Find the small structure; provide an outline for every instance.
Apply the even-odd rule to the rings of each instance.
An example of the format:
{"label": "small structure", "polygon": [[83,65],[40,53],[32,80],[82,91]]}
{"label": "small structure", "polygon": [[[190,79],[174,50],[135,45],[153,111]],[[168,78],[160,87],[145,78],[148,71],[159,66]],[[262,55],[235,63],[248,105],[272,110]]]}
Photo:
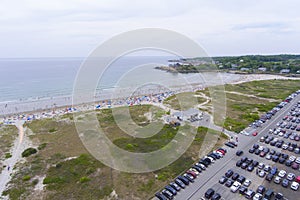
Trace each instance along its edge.
{"label": "small structure", "polygon": [[290,69],[283,69],[281,70],[280,71],[281,74],[286,74],[290,73]]}
{"label": "small structure", "polygon": [[249,71],[251,69],[244,67],[239,70],[243,71]]}
{"label": "small structure", "polygon": [[202,117],[203,113],[197,109],[193,108],[190,108],[190,109],[183,111],[176,112],[172,115],[179,120],[190,120],[192,118],[198,118]]}
{"label": "small structure", "polygon": [[265,67],[260,67],[259,66],[258,71],[266,72],[267,70],[267,68]]}

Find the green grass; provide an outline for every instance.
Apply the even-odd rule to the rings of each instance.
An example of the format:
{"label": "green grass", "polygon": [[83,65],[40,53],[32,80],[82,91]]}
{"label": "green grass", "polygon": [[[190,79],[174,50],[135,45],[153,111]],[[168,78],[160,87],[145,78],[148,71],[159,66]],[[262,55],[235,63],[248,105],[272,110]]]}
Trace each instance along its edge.
{"label": "green grass", "polygon": [[47,175],[43,182],[43,183],[47,185],[47,190],[55,191],[55,195],[49,194],[48,199],[68,199],[74,196],[78,199],[84,199],[87,197],[90,199],[100,199],[109,194],[112,190],[112,183],[109,177],[105,170],[101,170],[104,166],[104,165],[90,156],[85,154],[81,154],[78,158],[66,161],[60,163],[54,167],[52,167],[47,171]]}
{"label": "green grass", "polygon": [[[14,126],[10,125],[7,125],[0,127],[0,159],[3,160],[11,157],[10,150],[10,149],[13,145],[14,140],[17,138],[18,134],[18,129]],[[0,164],[0,169],[2,168],[2,164]]]}
{"label": "green grass", "polygon": [[186,110],[206,101],[206,99],[202,97],[194,96],[198,94],[197,93],[189,92],[186,92],[182,93],[171,96],[164,100],[164,104],[167,105],[176,110]]}
{"label": "green grass", "polygon": [[127,150],[133,152],[137,152],[141,153],[150,152],[160,149],[163,147],[172,140],[177,133],[178,132],[178,128],[173,128],[169,125],[165,125],[160,131],[160,132],[151,137],[145,138],[132,138],[134,137],[121,138],[114,140],[113,143],[119,147]]}
{"label": "green grass", "polygon": [[[37,177],[46,176],[42,181],[45,185],[44,199],[102,199],[115,189],[120,199],[129,199],[133,198],[142,199],[148,199],[168,182],[188,168],[198,159],[201,146],[209,145],[201,153],[208,153],[214,145],[210,146],[212,140],[216,141],[216,145],[220,145],[224,139],[220,133],[204,128],[199,128],[195,140],[185,153],[173,163],[166,167],[153,173],[135,174],[122,173],[111,169],[95,159],[88,154],[77,135],[76,130],[73,123],[62,118],[54,120],[38,120],[32,124],[27,124],[28,128],[32,127],[36,132],[30,136],[33,142],[37,145],[39,150],[37,153],[26,158],[26,162],[17,167],[18,171],[12,178],[9,189],[4,193],[15,199],[30,198],[35,194],[33,188],[38,182]],[[157,134],[149,138],[144,139],[131,137],[122,131],[114,121],[111,110],[107,109],[96,112],[100,123],[106,131],[106,134],[115,139],[111,140],[120,147],[133,152],[149,152],[163,147],[174,138],[177,132],[177,128],[173,128],[168,125],[163,126],[163,129]],[[131,115],[137,115],[141,117],[134,116],[138,123],[143,122],[143,114],[156,109],[149,107],[145,107],[139,112],[134,110],[141,107],[132,107]],[[56,127],[57,132],[49,133],[49,127]],[[162,122],[157,119],[153,111],[153,121]],[[77,156],[77,158],[69,160],[65,158]],[[210,136],[208,140],[204,139],[205,136]],[[158,180],[153,176],[158,174]]]}
{"label": "green grass", "polygon": [[234,85],[226,85],[225,87],[227,91],[233,91],[242,93],[247,94],[251,94],[256,96],[261,97],[279,100],[283,100],[293,92],[297,91],[299,89],[300,81],[300,80],[264,80],[262,81],[255,81]]}
{"label": "green grass", "polygon": [[[239,132],[245,128],[251,123],[259,118],[259,116],[269,111],[277,105],[281,101],[291,94],[299,89],[300,81],[298,80],[266,80],[262,81],[254,81],[240,84],[226,85],[225,86],[226,91],[232,92],[236,92],[244,94],[244,95],[235,94],[226,92],[226,116],[224,122],[214,117],[214,121],[218,126],[223,126],[227,129],[232,131]],[[210,96],[211,96],[208,89],[202,91],[198,91]],[[223,105],[223,102],[216,98],[216,105]],[[211,113],[212,111],[209,105],[203,109]],[[215,117],[218,117],[219,112],[215,112]],[[255,97],[250,97],[246,95],[252,95]]]}

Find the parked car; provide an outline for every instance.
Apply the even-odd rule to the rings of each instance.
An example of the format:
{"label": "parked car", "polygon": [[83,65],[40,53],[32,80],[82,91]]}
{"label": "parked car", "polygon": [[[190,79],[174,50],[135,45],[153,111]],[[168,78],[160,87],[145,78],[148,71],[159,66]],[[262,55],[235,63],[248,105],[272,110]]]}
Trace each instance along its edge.
{"label": "parked car", "polygon": [[234,192],[238,192],[237,191],[241,185],[241,183],[240,183],[236,181],[235,181],[231,187],[230,186],[231,192],[236,193]]}
{"label": "parked car", "polygon": [[244,195],[247,191],[248,190],[247,187],[243,186],[240,186],[239,191],[240,194]]}
{"label": "parked car", "polygon": [[223,184],[229,179],[227,177],[223,176],[219,179],[219,183],[222,184]]}
{"label": "parked car", "polygon": [[233,170],[229,169],[231,170],[228,170],[225,174],[226,177],[229,178],[233,175],[234,171],[233,173]]}
{"label": "parked car", "polygon": [[215,193],[212,197],[211,200],[220,200],[221,199],[221,195],[219,193]]}
{"label": "parked car", "polygon": [[265,199],[269,200],[273,197],[274,193],[275,192],[271,189],[268,189],[265,194],[264,197]]}
{"label": "parked car", "polygon": [[160,200],[168,200],[167,197],[162,194],[162,193],[159,192],[154,195]]}
{"label": "parked car", "polygon": [[275,196],[275,200],[283,200],[283,196],[284,197],[282,193],[277,193]]}
{"label": "parked car", "polygon": [[237,156],[240,156],[244,153],[243,152],[242,150],[238,150],[236,153]]}
{"label": "parked car", "polygon": [[284,178],[287,172],[284,170],[280,170],[278,174],[279,177]]}
{"label": "parked car", "polygon": [[175,183],[181,187],[183,190],[185,188],[186,184],[184,184],[184,182],[177,178],[175,179]]}
{"label": "parked car", "polygon": [[276,176],[274,180],[274,183],[279,184],[280,184],[281,180],[282,179],[278,176]]}
{"label": "parked car", "polygon": [[231,180],[236,180],[239,176],[239,174],[238,173],[234,173],[231,178],[233,179]]}
{"label": "parked car", "polygon": [[255,194],[256,193],[252,190],[248,190],[245,194],[245,197],[248,199],[252,199]]}
{"label": "parked car", "polygon": [[299,188],[299,183],[298,183],[294,181],[293,183],[292,181],[291,188],[292,190],[297,191]]}
{"label": "parked car", "polygon": [[184,183],[185,185],[189,185],[190,181],[186,178],[183,176],[178,176],[176,180],[178,179]]}
{"label": "parked car", "polygon": [[258,193],[256,193],[253,197],[252,199],[255,200],[262,200],[263,197],[262,194]]}
{"label": "parked car", "polygon": [[163,189],[162,192],[162,194],[168,198],[169,199],[173,199],[174,197],[174,196],[169,190],[165,189]]}
{"label": "parked car", "polygon": [[287,178],[288,180],[293,181],[295,178],[295,174],[291,173],[288,173]]}
{"label": "parked car", "polygon": [[205,197],[209,199],[214,195],[215,191],[211,188],[209,188],[205,193]]}
{"label": "parked car", "polygon": [[256,192],[262,194],[265,192],[266,188],[262,185],[261,185],[257,188]]}
{"label": "parked car", "polygon": [[174,189],[177,191],[180,191],[181,189],[181,187],[177,184],[175,182],[171,182],[169,185]]}
{"label": "parked car", "polygon": [[230,187],[231,187],[234,182],[234,181],[230,179],[229,178],[225,184],[225,186]]}
{"label": "parked car", "polygon": [[238,179],[236,180],[240,183],[243,184],[246,179],[245,177],[240,175]]}
{"label": "parked car", "polygon": [[166,188],[165,189],[170,191],[174,196],[178,193],[177,192],[174,188],[169,185],[168,185],[164,187]]}
{"label": "parked car", "polygon": [[251,180],[247,179],[246,179],[243,185],[247,187],[249,187],[251,184]]}
{"label": "parked car", "polygon": [[296,170],[300,169],[299,168],[299,164],[295,163],[292,163],[291,167]]}
{"label": "parked car", "polygon": [[286,179],[283,179],[281,185],[284,187],[288,187],[289,183],[290,182]]}
{"label": "parked car", "polygon": [[271,182],[274,176],[273,174],[269,174],[266,176],[266,180],[270,182],[270,180]]}

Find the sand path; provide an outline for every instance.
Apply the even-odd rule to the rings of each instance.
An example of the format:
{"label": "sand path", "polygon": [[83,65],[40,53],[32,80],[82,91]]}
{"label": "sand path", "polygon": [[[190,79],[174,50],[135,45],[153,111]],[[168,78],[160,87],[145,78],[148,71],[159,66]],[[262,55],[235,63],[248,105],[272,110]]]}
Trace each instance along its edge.
{"label": "sand path", "polygon": [[239,95],[248,97],[253,98],[255,98],[268,101],[271,102],[275,102],[279,100],[274,99],[261,97],[254,95],[244,93],[233,91],[226,91],[226,93],[236,94]]}
{"label": "sand path", "polygon": [[0,175],[0,195],[1,193],[0,199],[8,199],[8,197],[4,196],[2,196],[3,190],[4,192],[7,188],[7,184],[11,179],[11,175],[14,171],[14,168],[17,163],[22,160],[22,158],[21,153],[29,146],[29,142],[25,136],[24,138],[24,134],[25,132],[23,127],[24,121],[17,121],[15,124],[19,131],[19,136],[15,141],[11,151],[12,157],[4,161],[4,165],[8,166],[5,168],[7,169],[3,169]]}

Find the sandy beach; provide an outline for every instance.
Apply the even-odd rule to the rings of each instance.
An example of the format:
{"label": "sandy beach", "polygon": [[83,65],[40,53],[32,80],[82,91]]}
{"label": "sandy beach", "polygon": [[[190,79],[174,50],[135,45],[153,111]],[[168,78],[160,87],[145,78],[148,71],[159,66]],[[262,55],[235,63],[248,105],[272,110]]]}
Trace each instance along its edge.
{"label": "sandy beach", "polygon": [[[183,92],[196,91],[214,85],[214,83],[195,83],[188,85],[178,85],[171,88],[164,88],[160,87],[143,89],[133,94],[129,88],[127,92],[125,88],[109,90],[105,90],[98,94],[89,102],[84,102],[79,105],[72,105],[72,96],[62,96],[28,101],[0,102],[0,123],[5,124],[12,124],[18,120],[31,120],[45,118],[50,118],[55,116],[73,112],[84,111],[121,106],[128,106],[149,103],[147,104],[159,103],[171,95]],[[287,77],[276,75],[258,74],[242,75],[238,78],[231,78],[229,74],[223,73],[222,78],[224,84],[236,84],[258,80],[287,79],[299,80],[299,78]]]}

